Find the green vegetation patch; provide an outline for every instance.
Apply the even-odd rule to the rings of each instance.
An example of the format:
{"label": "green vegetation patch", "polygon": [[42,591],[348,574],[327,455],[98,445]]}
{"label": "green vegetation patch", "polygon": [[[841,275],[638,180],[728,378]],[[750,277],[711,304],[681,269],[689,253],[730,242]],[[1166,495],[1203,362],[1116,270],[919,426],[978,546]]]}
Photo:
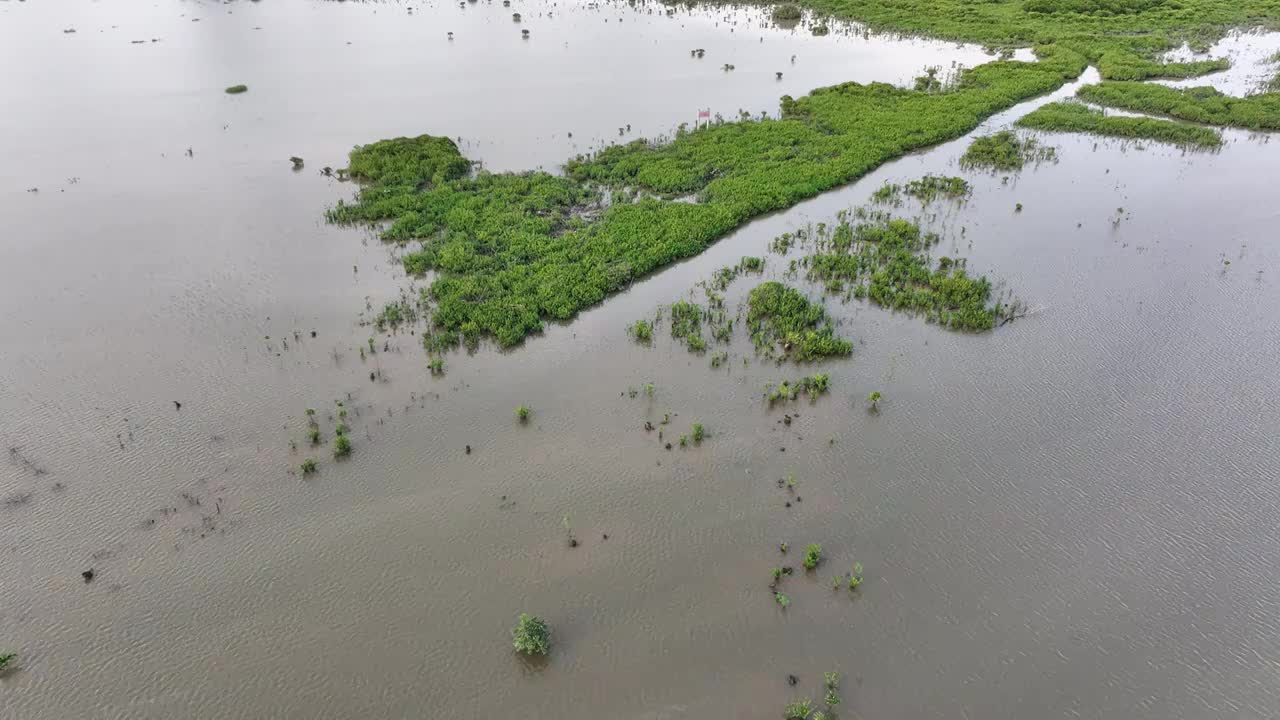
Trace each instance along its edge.
{"label": "green vegetation patch", "polygon": [[929,204],[939,199],[960,200],[968,197],[971,191],[969,183],[960,177],[948,176],[926,175],[921,178],[903,184],[887,183],[876,191],[871,198],[874,202],[897,204],[899,199],[903,195],[915,198],[925,205]]}
{"label": "green vegetation patch", "polygon": [[826,373],[817,373],[810,376],[803,377],[798,380],[783,381],[776,384],[767,384],[764,388],[764,396],[772,407],[773,403],[795,400],[801,392],[807,394],[811,402],[816,401],[818,396],[827,392],[829,388],[830,378]]}
{"label": "green vegetation patch", "polygon": [[885,307],[923,315],[930,321],[955,330],[981,331],[993,328],[1002,308],[991,302],[991,284],[985,277],[971,278],[964,269],[963,261],[944,256],[933,262],[927,253],[938,241],[938,235],[923,232],[919,226],[906,220],[879,216],[858,225],[843,220],[834,230],[820,252],[805,258],[810,278],[825,282],[828,292],[845,292],[847,297],[865,298]]}
{"label": "green vegetation patch", "polygon": [[[540,654],[544,655],[549,652],[550,642],[550,630],[548,624],[540,618],[521,612],[516,626],[512,631],[514,649],[518,652],[528,655]],[[566,516],[566,526],[568,521]]]}
{"label": "green vegetation patch", "polygon": [[1074,132],[1121,138],[1142,139],[1167,143],[1182,147],[1212,149],[1220,147],[1223,141],[1220,133],[1212,129],[1168,120],[1119,116],[1107,116],[1101,111],[1076,102],[1058,102],[1047,104],[1018,120],[1017,124],[1024,127],[1047,131]]}
{"label": "green vegetation patch", "polygon": [[697,304],[684,301],[677,301],[669,307],[672,337],[685,343],[689,350],[695,352],[703,352],[706,348],[706,343],[701,334],[701,324],[704,310]]}
{"label": "green vegetation patch", "polygon": [[1020,136],[1012,131],[1005,130],[989,135],[977,137],[973,140],[960,160],[960,166],[965,169],[981,169],[996,172],[1011,172],[1021,170],[1027,162],[1041,162],[1054,159],[1056,152],[1054,148],[1040,145],[1034,138]]}
{"label": "green vegetation patch", "polygon": [[802,16],[802,11],[798,6],[791,4],[784,4],[776,7],[772,12],[772,16],[775,21],[791,22],[800,20]]}
{"label": "green vegetation patch", "polygon": [[779,350],[784,357],[790,357],[797,361],[807,361],[829,356],[844,356],[852,353],[852,343],[836,336],[823,308],[810,302],[801,292],[774,281],[760,284],[750,292],[748,300],[749,307],[747,320],[757,351],[769,356]]}
{"label": "green vegetation patch", "polygon": [[1262,93],[1240,98],[1226,95],[1209,86],[1180,89],[1160,85],[1130,82],[1105,82],[1082,87],[1076,95],[1083,100],[1100,105],[1136,112],[1158,115],[1204,124],[1245,128],[1255,130],[1280,130],[1280,93]]}
{"label": "green vegetation patch", "polygon": [[248,86],[241,84],[225,87],[225,93],[230,94],[240,94],[248,91]]}
{"label": "green vegetation patch", "polygon": [[542,173],[475,173],[450,140],[427,136],[374,143],[355,150],[348,173],[365,184],[354,201],[337,205],[327,215],[332,222],[377,225],[386,240],[408,244],[402,260],[410,275],[435,275],[423,295],[432,311],[428,348],[438,350],[461,341],[472,345],[489,336],[504,347],[519,343],[549,320],[565,320],[651,272],[703,251],[708,245],[760,215],[785,208],[857,179],[891,158],[970,133],[985,117],[1056,89],[1094,63],[1105,78],[1117,80],[1192,76],[1227,67],[1225,59],[1165,64],[1161,55],[1187,40],[1203,45],[1233,27],[1280,21],[1280,0],[930,0],[807,0],[796,5],[821,15],[862,21],[873,28],[980,43],[994,49],[1034,47],[1039,61],[1031,63],[1002,59],[957,73],[953,84],[926,83],[921,91],[879,83],[835,85],[800,98],[782,97],[780,118],[727,123],[680,131],[671,143],[657,144],[640,140],[569,161],[565,177]]}

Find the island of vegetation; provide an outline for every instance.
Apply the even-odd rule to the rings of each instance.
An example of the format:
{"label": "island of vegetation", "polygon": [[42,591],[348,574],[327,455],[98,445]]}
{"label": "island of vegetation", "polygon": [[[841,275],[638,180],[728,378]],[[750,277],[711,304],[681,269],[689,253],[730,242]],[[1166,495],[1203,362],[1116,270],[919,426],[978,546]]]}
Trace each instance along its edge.
{"label": "island of vegetation", "polygon": [[[679,134],[668,143],[637,141],[568,161],[564,174],[475,172],[450,139],[426,135],[377,142],[354,149],[346,174],[363,184],[353,202],[340,202],[326,214],[330,222],[377,224],[385,241],[405,244],[404,267],[411,275],[435,274],[422,296],[432,318],[423,343],[436,352],[464,342],[472,347],[488,336],[502,346],[515,345],[550,321],[563,321],[661,267],[693,255],[748,221],[857,179],[889,159],[968,133],[986,118],[1021,101],[1053,91],[1091,65],[1123,92],[1101,89],[1090,100],[1128,107],[1136,105],[1177,118],[1212,120],[1262,128],[1271,101],[1214,99],[1201,91],[1180,91],[1132,82],[1159,77],[1191,77],[1227,68],[1225,58],[1165,63],[1161,55],[1185,42],[1203,48],[1230,29],[1280,19],[1280,0],[1023,0],[902,2],[898,0],[808,0],[801,4],[819,15],[861,21],[876,29],[981,43],[993,49],[1034,48],[1037,62],[1002,59],[961,71],[949,86],[925,81],[910,89],[879,83],[848,83],[816,90],[804,98],[781,97],[779,117],[711,125]],[[1122,132],[1134,129],[1069,110],[1078,130]],[[1060,107],[1041,115],[1040,122],[1065,126]],[[963,312],[961,324],[977,323],[980,316]]]}

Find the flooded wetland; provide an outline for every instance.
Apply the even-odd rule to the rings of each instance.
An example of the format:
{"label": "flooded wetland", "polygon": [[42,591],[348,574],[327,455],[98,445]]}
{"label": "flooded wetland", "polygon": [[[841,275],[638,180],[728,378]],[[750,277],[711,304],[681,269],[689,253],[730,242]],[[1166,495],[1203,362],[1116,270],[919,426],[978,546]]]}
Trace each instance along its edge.
{"label": "flooded wetland", "polygon": [[820,0],[798,7],[565,2],[166,2],[149,4],[0,2],[0,444],[0,718],[88,718],[1270,718],[1280,714],[1280,601],[1268,582],[1280,569],[1280,369],[1277,99],[1280,6],[1269,0],[1243,4],[1028,0],[974,5],[938,0],[907,15],[893,3]]}

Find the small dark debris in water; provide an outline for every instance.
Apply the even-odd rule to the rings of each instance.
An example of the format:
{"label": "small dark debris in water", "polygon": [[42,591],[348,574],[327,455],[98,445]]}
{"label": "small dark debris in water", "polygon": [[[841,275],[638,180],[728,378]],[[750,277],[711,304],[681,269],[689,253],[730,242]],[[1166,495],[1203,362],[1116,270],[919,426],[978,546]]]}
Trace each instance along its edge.
{"label": "small dark debris in water", "polygon": [[786,448],[784,447],[780,447],[779,450],[781,452],[785,452],[786,450]]}
{"label": "small dark debris in water", "polygon": [[95,576],[95,571],[91,568],[81,573],[83,579],[86,584],[92,582]]}
{"label": "small dark debris in water", "polygon": [[39,191],[38,187],[32,187],[25,190],[29,193],[38,193]]}
{"label": "small dark debris in water", "polygon": [[602,536],[602,537],[604,540],[608,540],[609,539],[609,535],[607,533],[603,533]]}
{"label": "small dark debris in water", "polygon": [[327,177],[332,176],[333,170],[330,166],[326,166],[321,170],[321,174]]}
{"label": "small dark debris in water", "polygon": [[465,451],[467,455],[471,455],[472,449],[471,447],[468,443],[465,447]]}
{"label": "small dark debris in water", "polygon": [[579,543],[577,539],[572,537],[569,541],[569,545],[572,549],[577,547]]}
{"label": "small dark debris in water", "polygon": [[793,566],[783,566],[782,571],[783,575],[791,575],[793,572]]}
{"label": "small dark debris in water", "polygon": [[313,338],[317,337],[317,331],[313,330],[311,331],[310,332],[310,336]]}
{"label": "small dark debris in water", "polygon": [[650,421],[646,421],[644,427],[645,431],[652,431],[654,428],[651,422]]}
{"label": "small dark debris in water", "polygon": [[173,401],[174,404],[176,409],[180,411],[182,407],[182,403],[178,401]]}
{"label": "small dark debris in water", "polygon": [[791,507],[791,503],[792,502],[788,501],[785,503],[785,507],[789,508]]}
{"label": "small dark debris in water", "polygon": [[143,44],[147,41],[143,40],[133,40],[132,39],[131,44]]}
{"label": "small dark debris in water", "polygon": [[801,502],[802,500],[802,498],[801,497],[797,495],[796,500],[796,502]]}
{"label": "small dark debris in water", "polygon": [[798,684],[798,677],[792,674],[787,674],[787,681],[790,686],[794,686]]}
{"label": "small dark debris in water", "polygon": [[526,29],[525,29],[521,31],[522,37],[527,38],[530,36],[530,31]]}
{"label": "small dark debris in water", "polygon": [[62,30],[64,34],[71,34],[76,33],[76,29],[72,28]]}
{"label": "small dark debris in water", "polygon": [[374,372],[370,372],[369,376],[370,380],[371,381],[375,381],[375,374]]}
{"label": "small dark debris in water", "polygon": [[667,450],[671,450],[672,448],[672,444],[669,442],[665,444],[665,449]]}
{"label": "small dark debris in water", "polygon": [[776,79],[780,81],[783,77],[783,73],[781,71],[777,71],[779,72],[776,72]]}
{"label": "small dark debris in water", "polygon": [[789,426],[790,425],[791,425],[792,420],[792,416],[788,414],[789,415],[784,415],[783,421],[785,425]]}
{"label": "small dark debris in water", "polygon": [[292,164],[294,170],[301,170],[304,166],[304,159],[296,156],[291,156],[289,159]]}

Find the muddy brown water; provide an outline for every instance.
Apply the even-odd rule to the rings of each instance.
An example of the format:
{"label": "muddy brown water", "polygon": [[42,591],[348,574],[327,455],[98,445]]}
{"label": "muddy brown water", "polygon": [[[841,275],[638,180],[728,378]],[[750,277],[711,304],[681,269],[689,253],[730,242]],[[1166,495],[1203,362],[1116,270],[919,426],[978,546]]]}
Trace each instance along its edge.
{"label": "muddy brown water", "polygon": [[[631,344],[624,328],[745,254],[767,256],[766,277],[782,277],[788,259],[765,253],[774,235],[831,219],[887,182],[957,169],[964,139],[889,163],[860,182],[755,223],[513,351],[449,355],[443,377],[429,376],[416,334],[376,334],[379,353],[361,361],[362,314],[409,287],[387,250],[361,232],[324,226],[321,211],[353,189],[318,175],[354,144],[396,134],[447,133],[490,168],[546,167],[600,143],[668,132],[701,108],[773,110],[778,95],[850,79],[904,82],[927,66],[982,62],[979,48],[838,32],[824,39],[768,27],[761,10],[664,13],[649,6],[489,4],[189,3],[154,6],[0,3],[0,253],[0,438],[8,455],[0,468],[0,650],[20,653],[18,668],[0,680],[2,718],[779,717],[786,700],[819,695],[823,670],[844,675],[842,717],[1263,718],[1280,714],[1276,575],[1280,397],[1275,178],[1280,151],[1267,137],[1232,131],[1216,155],[1052,134],[1060,159],[1009,178],[965,172],[975,189],[968,203],[923,211],[953,250],[1037,312],[985,336],[959,335],[861,303],[827,302],[856,354],[818,367],[833,377],[829,396],[793,405],[790,427],[759,398],[763,384],[814,370],[759,361],[740,329],[721,370],[671,342],[662,325],[652,349]],[[317,407],[327,436],[336,399],[351,408],[355,456],[341,464],[305,448],[303,408]],[[554,630],[551,656],[531,663],[512,654],[508,630],[521,610],[545,616]],[[792,604],[781,611],[766,588],[771,566],[793,564],[808,541],[824,545],[824,565],[783,581]],[[670,413],[669,438],[700,420],[710,436],[699,448],[666,452],[642,425]],[[862,562],[867,580],[857,596],[830,590],[830,576]],[[1041,99],[992,118],[979,132],[1005,126]],[[305,482],[292,469],[314,454],[321,471]],[[753,282],[741,278],[726,293],[733,310]],[[878,416],[862,400],[874,388],[886,396]],[[776,484],[794,472],[799,502]],[[512,414],[522,402],[534,410],[525,427]],[[567,548],[564,516],[582,544]],[[654,398],[625,393],[652,381]]]}

